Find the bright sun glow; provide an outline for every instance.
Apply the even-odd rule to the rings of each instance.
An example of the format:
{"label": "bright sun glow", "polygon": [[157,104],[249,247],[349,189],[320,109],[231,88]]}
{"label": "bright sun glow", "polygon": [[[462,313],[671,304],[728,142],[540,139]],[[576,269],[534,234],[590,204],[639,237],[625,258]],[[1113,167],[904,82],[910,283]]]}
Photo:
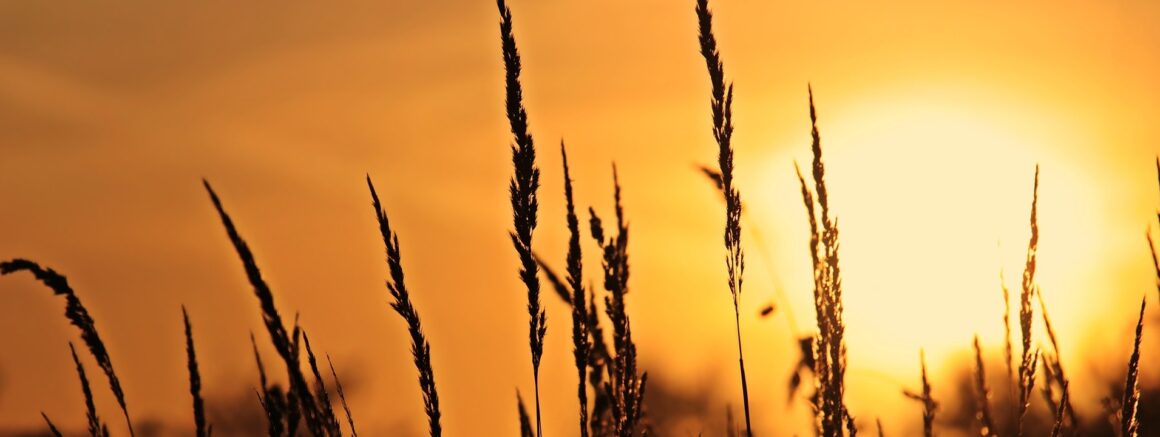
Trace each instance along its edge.
{"label": "bright sun glow", "polygon": [[[1078,306],[1084,285],[1099,265],[1098,229],[1106,225],[1098,214],[1100,199],[1087,178],[1064,156],[1042,154],[1050,142],[1081,140],[1071,127],[1046,133],[1033,129],[1038,125],[1066,126],[1065,120],[1035,120],[1038,115],[1028,109],[1023,119],[1032,129],[1019,129],[1007,120],[969,104],[956,105],[922,98],[902,99],[895,97],[867,100],[819,116],[834,210],[839,220],[852,395],[857,397],[858,386],[873,392],[899,384],[909,385],[918,367],[918,349],[924,347],[933,370],[962,359],[976,332],[985,347],[998,352],[1003,340],[1000,269],[1005,270],[1007,285],[1017,300],[1029,234],[1029,220],[1035,165],[1041,164],[1039,215],[1041,233],[1039,278],[1053,318],[1074,321],[1084,313]],[[812,320],[808,277],[787,279],[796,312]],[[804,226],[804,212],[800,206],[785,212],[758,208],[760,217],[778,217],[779,225],[793,229]],[[799,196],[798,191],[776,186],[789,180],[779,176],[765,187],[777,187],[778,194],[768,196],[778,205],[787,205],[787,195]],[[806,256],[805,244],[797,239],[778,245],[785,257]],[[786,172],[786,156],[775,156],[770,172]],[[805,165],[809,155],[795,152],[793,156]],[[805,153],[807,145],[794,147]]]}

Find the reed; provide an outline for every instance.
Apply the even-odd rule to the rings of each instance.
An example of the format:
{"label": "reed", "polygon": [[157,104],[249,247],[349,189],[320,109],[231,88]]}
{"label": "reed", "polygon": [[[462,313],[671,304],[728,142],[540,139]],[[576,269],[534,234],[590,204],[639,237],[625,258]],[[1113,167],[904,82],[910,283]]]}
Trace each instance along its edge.
{"label": "reed", "polygon": [[[297,334],[292,338],[287,332],[274,301],[273,293],[264,279],[255,257],[248,245],[238,231],[231,218],[225,210],[219,197],[207,180],[203,180],[204,187],[207,191],[231,242],[243,265],[247,278],[259,302],[264,325],[276,350],[286,365],[289,382],[288,398],[292,396],[297,399],[309,430],[315,436],[325,436],[326,428],[321,412],[302,372],[298,355]],[[296,413],[299,408],[288,408],[288,413]],[[294,333],[298,332],[296,321]]]}
{"label": "reed", "polygon": [[718,51],[716,39],[712,31],[712,14],[708,7],[708,0],[698,0],[696,7],[699,26],[700,51],[706,62],[712,87],[711,104],[714,137],[718,145],[718,161],[721,189],[724,194],[726,205],[724,239],[728,285],[735,313],[735,323],[746,430],[746,436],[752,436],[752,430],[747,379],[745,368],[740,326],[739,301],[742,290],[745,262],[741,242],[741,224],[742,204],[739,191],[734,185],[734,150],[731,142],[733,130],[732,111],[733,83],[726,84],[723,64]]}
{"label": "reed", "polygon": [[107,378],[111,389],[122,411],[130,436],[135,436],[132,422],[120,381],[114,369],[107,349],[98,332],[94,321],[69,284],[67,278],[51,268],[43,268],[38,263],[25,259],[17,259],[0,262],[0,276],[22,271],[27,271],[56,295],[64,296],[66,300],[65,316],[80,330],[82,339],[90,353],[95,359]]}
{"label": "reed", "polygon": [[187,364],[195,427],[195,435],[198,437],[208,437],[210,432],[205,415],[204,401],[201,395],[201,380],[197,358],[192,333],[192,329],[187,310],[183,304],[182,311],[186,342]]}
{"label": "reed", "polygon": [[1121,419],[1121,437],[1136,437],[1139,431],[1138,406],[1140,395],[1138,380],[1140,355],[1140,347],[1143,330],[1144,312],[1146,305],[1146,299],[1142,299],[1140,309],[1138,322],[1136,327],[1133,351],[1129,361],[1122,404]]}
{"label": "reed", "polygon": [[431,437],[439,437],[442,433],[440,421],[441,415],[431,360],[430,344],[423,332],[419,316],[411,301],[409,292],[406,286],[402,264],[398,235],[391,229],[387,214],[380,201],[369,175],[367,182],[380,231],[385,247],[387,263],[390,271],[390,279],[387,283],[387,287],[394,300],[391,305],[407,325],[411,340],[411,350],[415,364],[419,374],[419,382],[423,397]]}

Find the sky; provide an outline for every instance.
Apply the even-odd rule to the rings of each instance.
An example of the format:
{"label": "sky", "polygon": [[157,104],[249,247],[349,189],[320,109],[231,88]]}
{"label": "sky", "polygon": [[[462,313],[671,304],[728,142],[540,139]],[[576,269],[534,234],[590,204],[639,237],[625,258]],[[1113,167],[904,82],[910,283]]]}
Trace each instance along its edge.
{"label": "sky", "polygon": [[[426,429],[404,323],[388,307],[387,270],[364,179],[372,176],[400,238],[410,288],[430,341],[448,435],[516,433],[515,392],[531,394],[526,302],[510,240],[510,135],[503,110],[503,72],[496,5],[488,1],[192,2],[111,1],[70,4],[0,1],[0,258],[32,258],[67,274],[106,339],[135,418],[182,425],[189,415],[180,307],[189,309],[212,417],[221,423],[250,400],[257,379],[248,334],[263,335],[257,303],[200,182],[209,179],[253,249],[285,315],[299,314],[317,349],[329,353],[349,390],[352,410],[367,435],[423,435]],[[918,385],[918,349],[923,348],[935,375],[951,375],[966,356],[974,333],[998,366],[1003,335],[1000,272],[1017,292],[1027,240],[1034,166],[1040,165],[1040,283],[1072,371],[1078,408],[1098,408],[1099,378],[1115,374],[1125,361],[1136,301],[1154,287],[1144,238],[1159,203],[1154,162],[1160,140],[1160,5],[1147,0],[794,2],[715,0],[715,29],[729,79],[735,82],[737,183],[747,208],[743,245],[750,259],[740,306],[756,429],[804,430],[809,416],[802,403],[787,407],[785,384],[797,356],[793,337],[813,332],[807,225],[792,164],[810,161],[807,83],[814,89],[834,208],[842,234],[851,409],[857,417],[879,417],[901,433],[921,426],[921,412],[899,392]],[[693,1],[511,1],[530,122],[543,175],[536,251],[562,266],[567,243],[559,144],[567,143],[579,205],[612,214],[611,164],[618,165],[632,237],[629,311],[642,362],[657,390],[705,400],[708,421],[720,421],[726,404],[739,405],[735,342],[721,241],[723,204],[696,166],[716,162],[709,109],[709,81],[699,52]],[[64,303],[23,274],[0,280],[0,426],[38,428],[42,410],[67,427],[82,427],[82,400],[66,344],[80,339],[61,314]],[[576,407],[568,309],[547,294],[548,332],[541,379],[546,433],[573,433]],[[97,404],[115,432],[122,428],[111,396],[101,388]],[[708,424],[674,424],[674,435],[694,435]],[[589,275],[599,268],[594,245],[584,246]],[[770,319],[756,315],[770,301],[780,308]],[[95,363],[84,357],[98,388]]]}

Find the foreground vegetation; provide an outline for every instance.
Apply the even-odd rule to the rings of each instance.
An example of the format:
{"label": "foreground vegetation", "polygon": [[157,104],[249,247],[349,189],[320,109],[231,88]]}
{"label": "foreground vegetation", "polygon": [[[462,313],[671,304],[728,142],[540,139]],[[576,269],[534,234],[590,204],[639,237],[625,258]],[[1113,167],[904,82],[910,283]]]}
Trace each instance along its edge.
{"label": "foreground vegetation", "polygon": [[[498,0],[506,95],[505,110],[511,128],[513,173],[509,184],[513,228],[509,233],[519,261],[516,271],[527,293],[531,374],[535,392],[531,412],[517,393],[521,435],[542,437],[539,373],[544,350],[548,318],[542,303],[541,279],[569,306],[578,399],[577,432],[581,437],[630,437],[655,433],[647,407],[648,372],[640,368],[627,305],[629,289],[629,230],[617,170],[613,167],[615,213],[605,219],[589,207],[587,237],[582,233],[564,142],[560,146],[563,159],[565,213],[569,238],[562,276],[551,267],[553,256],[534,252],[533,243],[539,211],[540,174],[521,83],[522,65],[513,30],[513,15],[503,0]],[[1141,299],[1131,356],[1124,357],[1125,379],[1109,394],[1102,417],[1081,417],[1073,404],[1068,375],[1060,358],[1059,343],[1036,279],[1038,244],[1039,167],[1035,168],[1030,203],[1030,235],[1017,298],[1018,308],[1002,315],[1006,330],[1004,385],[997,392],[1010,394],[994,398],[983,349],[975,337],[972,389],[962,395],[974,409],[965,421],[953,417],[946,423],[984,436],[1063,435],[1142,435],[1141,428],[1160,425],[1141,422],[1140,360],[1147,299]],[[792,393],[803,385],[813,389],[809,398],[815,418],[813,432],[824,437],[852,436],[863,430],[885,435],[882,422],[849,409],[844,391],[847,362],[838,222],[831,209],[818,117],[811,87],[807,90],[810,121],[812,162],[796,171],[809,227],[816,333],[800,339],[800,366],[789,386]],[[356,421],[334,368],[330,363],[330,390],[306,331],[296,320],[290,325],[278,311],[274,292],[264,279],[258,261],[208,180],[204,185],[258,301],[266,333],[286,371],[286,387],[270,381],[253,335],[259,383],[256,400],[264,411],[268,436],[357,436]],[[717,167],[703,169],[718,187],[724,201],[723,245],[725,250],[726,289],[733,304],[743,426],[729,426],[728,435],[754,435],[740,314],[745,265],[742,235],[743,201],[734,178],[732,83],[728,81],[715,35],[708,0],[697,0],[698,35],[710,82],[711,129],[717,146]],[[441,414],[432,351],[405,279],[401,244],[369,175],[366,183],[387,259],[390,305],[407,327],[430,436],[442,436]],[[0,276],[25,271],[66,301],[65,317],[79,330],[84,348],[93,356],[116,400],[130,436],[135,436],[134,422],[112,360],[92,318],[64,275],[28,259],[0,261]],[[193,429],[197,437],[211,436],[213,427],[206,416],[192,323],[183,309]],[[906,392],[921,413],[924,435],[933,436],[940,403],[934,397],[921,350],[920,391]],[[96,409],[87,371],[70,343],[85,402],[88,435],[109,436],[107,425]],[[602,291],[586,285],[582,253],[586,238],[601,254]],[[1031,342],[1040,320],[1051,346],[1039,348]],[[1160,263],[1150,234],[1148,240],[1160,293]],[[63,435],[48,415],[42,417],[52,435]],[[1036,417],[1034,402],[1046,404],[1049,417]],[[1002,297],[1010,303],[1009,290],[1002,284]],[[1011,327],[1016,311],[1018,327]]]}

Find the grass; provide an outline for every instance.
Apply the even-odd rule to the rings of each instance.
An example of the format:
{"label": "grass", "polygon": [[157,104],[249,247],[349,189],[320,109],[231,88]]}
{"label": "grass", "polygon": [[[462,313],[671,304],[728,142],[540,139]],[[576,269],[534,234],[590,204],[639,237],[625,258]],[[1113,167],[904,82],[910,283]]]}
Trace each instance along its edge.
{"label": "grass", "polygon": [[390,304],[407,325],[411,340],[411,350],[416,368],[419,374],[418,378],[424,401],[424,407],[427,417],[430,437],[442,436],[441,415],[431,359],[431,347],[422,329],[420,318],[411,301],[409,292],[405,283],[404,272],[401,261],[401,251],[399,245],[398,235],[391,230],[390,223],[371,180],[368,175],[367,182],[380,231],[385,246],[387,262],[390,270],[390,280],[387,284],[388,290],[395,301]]}
{"label": "grass", "polygon": [[[204,401],[201,394],[201,379],[192,332],[192,328],[186,308],[182,305],[182,310],[187,356],[187,368],[189,373],[190,391],[192,399],[192,407],[194,418],[196,437],[207,437],[212,433],[212,428],[208,426],[205,414]],[[90,418],[90,431],[96,425],[95,416],[95,410]],[[82,372],[78,361],[78,372]],[[89,406],[92,411],[91,400],[86,399],[90,402]]]}
{"label": "grass", "polygon": [[706,62],[711,84],[711,109],[713,125],[713,135],[718,145],[719,183],[726,202],[724,233],[728,287],[733,303],[744,414],[747,437],[753,435],[751,420],[748,386],[741,336],[739,301],[742,290],[745,262],[741,242],[741,227],[742,203],[739,190],[734,186],[734,150],[732,146],[733,125],[732,118],[733,83],[726,84],[724,68],[712,29],[712,14],[708,7],[708,0],[698,0],[696,10],[698,16],[700,51]]}
{"label": "grass", "polygon": [[[511,9],[499,0],[501,49],[505,73],[505,112],[511,132],[512,175],[508,185],[512,215],[511,240],[518,259],[518,276],[527,295],[529,340],[535,397],[534,420],[517,389],[517,419],[521,437],[544,436],[540,394],[540,367],[545,351],[546,310],[541,301],[540,273],[570,311],[572,362],[576,368],[577,434],[583,437],[635,437],[655,434],[647,400],[648,373],[642,370],[628,307],[630,291],[629,227],[618,168],[611,166],[613,214],[606,221],[590,206],[587,232],[600,257],[599,286],[585,285],[582,230],[567,149],[561,140],[564,211],[568,237],[562,276],[532,249],[538,217],[540,174],[523,98],[520,55],[516,47]],[[1008,406],[995,402],[986,372],[986,357],[977,335],[973,340],[973,371],[962,399],[974,415],[963,428],[987,437],[1003,435],[1093,435],[1091,422],[1113,421],[1120,436],[1132,437],[1153,432],[1146,411],[1150,393],[1141,388],[1142,355],[1146,300],[1142,299],[1133,344],[1122,386],[1117,380],[1115,411],[1086,422],[1073,408],[1071,384],[1062,364],[1061,345],[1037,279],[1039,240],[1039,170],[1036,166],[1030,213],[1030,234],[1019,292],[1019,360],[1015,360],[1010,293],[1000,272],[1004,305],[1006,387],[1012,387]],[[813,87],[807,86],[812,161],[805,172],[794,163],[809,229],[809,250],[816,332],[796,339],[799,353],[788,388],[791,398],[801,385],[813,387],[812,404],[817,434],[826,437],[853,437],[861,429],[846,400],[847,351],[838,221],[831,203]],[[285,388],[268,375],[254,333],[250,334],[258,375],[256,397],[264,412],[268,436],[336,437],[345,434],[310,340],[296,315],[289,330],[253,253],[208,181],[203,184],[253,291],[266,333],[286,370]],[[736,182],[733,137],[733,84],[727,81],[707,0],[695,1],[699,49],[709,71],[711,126],[718,156],[717,169],[705,168],[701,171],[716,183],[725,201],[724,243],[727,286],[733,304],[745,435],[753,436],[753,416],[761,417],[770,407],[762,405],[752,409],[741,331],[741,300],[745,261],[741,242],[743,205]],[[393,229],[370,176],[366,180],[388,267],[387,287],[391,307],[406,326],[430,436],[442,436],[443,425],[431,347],[405,279],[398,233]],[[17,258],[0,263],[0,276],[25,271],[66,301],[66,319],[79,329],[82,341],[108,380],[131,437],[135,433],[125,394],[94,320],[64,276],[31,260]],[[186,362],[193,417],[193,435],[206,437],[212,434],[189,314],[183,305]],[[921,391],[902,393],[922,404],[922,432],[926,437],[957,426],[936,401],[924,351],[919,350]],[[82,390],[88,435],[98,437],[111,435],[99,415],[85,367],[71,342],[70,349]],[[358,435],[351,407],[330,355],[325,356],[351,436]],[[1037,299],[1050,351],[1035,343],[1033,301]],[[1032,400],[1037,382],[1052,417],[1037,416]],[[1150,233],[1146,234],[1160,298],[1160,260]],[[727,406],[725,435],[738,434],[731,409]],[[52,436],[63,434],[44,412],[42,417]],[[886,434],[882,421],[876,417],[873,423],[879,437]],[[769,317],[777,311],[767,305],[760,317]],[[1155,164],[1160,179],[1160,157]],[[1000,428],[1010,422],[1010,433]]]}

